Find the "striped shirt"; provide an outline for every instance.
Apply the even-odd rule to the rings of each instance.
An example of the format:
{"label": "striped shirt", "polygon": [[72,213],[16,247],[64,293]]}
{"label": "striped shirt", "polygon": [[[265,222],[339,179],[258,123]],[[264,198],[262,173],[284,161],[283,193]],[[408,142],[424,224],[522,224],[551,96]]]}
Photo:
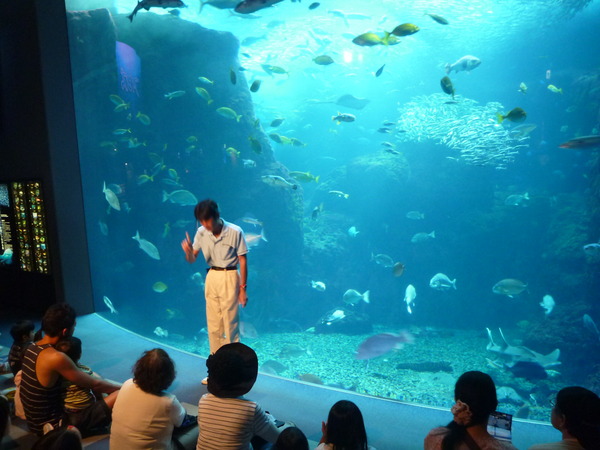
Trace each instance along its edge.
{"label": "striped shirt", "polygon": [[[63,393],[64,405],[64,409],[69,413],[75,413],[83,410],[95,403],[96,398],[92,391],[88,388],[82,388],[67,380],[63,380],[63,385],[64,389]],[[77,363],[76,365],[79,370],[91,376],[93,375],[93,371],[87,366]]]}
{"label": "striped shirt", "polygon": [[35,343],[33,343],[27,347],[24,355],[22,369],[22,379],[20,387],[20,395],[29,428],[33,433],[42,434],[42,428],[45,423],[50,423],[53,427],[57,427],[63,416],[62,387],[60,379],[51,387],[44,387],[38,380],[36,369],[36,365],[39,354],[44,350],[52,346],[48,344],[40,346]]}
{"label": "striped shirt", "polygon": [[200,431],[196,450],[251,450],[250,440],[255,436],[259,436],[269,442],[275,443],[279,435],[279,431],[271,420],[257,403],[241,397],[235,398],[221,398],[209,393],[202,396],[199,403],[198,425]]}

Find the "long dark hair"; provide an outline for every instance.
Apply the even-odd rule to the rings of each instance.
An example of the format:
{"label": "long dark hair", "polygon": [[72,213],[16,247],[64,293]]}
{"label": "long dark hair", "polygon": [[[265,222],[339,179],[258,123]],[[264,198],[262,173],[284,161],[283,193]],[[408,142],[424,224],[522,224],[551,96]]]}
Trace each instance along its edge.
{"label": "long dark hair", "polygon": [[470,371],[461,375],[457,381],[455,387],[455,400],[460,400],[468,405],[472,415],[470,423],[466,425],[460,425],[453,421],[446,426],[448,432],[442,441],[442,450],[452,450],[459,444],[463,442],[469,426],[480,425],[486,424],[490,414],[496,410],[498,403],[495,385],[491,377],[487,374],[477,371]]}
{"label": "long dark hair", "polygon": [[555,407],[557,413],[565,415],[565,426],[569,433],[576,438],[583,448],[587,450],[595,450],[600,448],[600,398],[593,392],[581,387],[567,387],[558,392]]}
{"label": "long dark hair", "polygon": [[368,450],[367,437],[362,414],[359,408],[352,401],[341,400],[334,404],[331,409],[328,416],[326,434],[326,443],[333,445],[334,450]]}

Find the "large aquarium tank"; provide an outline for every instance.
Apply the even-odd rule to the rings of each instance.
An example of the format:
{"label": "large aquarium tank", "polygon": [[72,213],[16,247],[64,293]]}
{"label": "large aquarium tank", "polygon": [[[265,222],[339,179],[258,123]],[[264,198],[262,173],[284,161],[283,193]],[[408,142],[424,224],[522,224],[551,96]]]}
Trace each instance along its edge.
{"label": "large aquarium tank", "polygon": [[205,264],[201,258],[192,266],[185,261],[180,241],[197,230],[193,210],[197,201],[211,197],[219,203],[223,218],[242,227],[249,245],[248,307],[241,309],[241,339],[258,352],[262,372],[415,404],[450,407],[455,379],[467,369],[490,372],[497,384],[501,410],[521,418],[548,421],[553,395],[565,385],[580,385],[600,392],[600,160],[600,2],[587,0],[466,0],[370,1],[348,0],[243,2],[226,0],[198,1],[66,0],[82,178],[96,310],[108,320],[141,335],[201,356],[208,356],[204,294]]}

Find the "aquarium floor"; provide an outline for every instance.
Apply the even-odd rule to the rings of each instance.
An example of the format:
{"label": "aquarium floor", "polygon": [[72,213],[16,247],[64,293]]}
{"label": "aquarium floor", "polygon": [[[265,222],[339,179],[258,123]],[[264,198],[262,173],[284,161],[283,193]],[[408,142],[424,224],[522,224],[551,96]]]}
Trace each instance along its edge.
{"label": "aquarium floor", "polygon": [[[260,374],[256,384],[249,396],[280,419],[292,421],[304,431],[311,440],[318,441],[320,437],[321,421],[326,419],[330,405],[341,399],[347,399],[356,403],[363,412],[369,435],[370,444],[380,450],[411,449],[422,448],[423,438],[432,427],[447,423],[450,419],[450,413],[446,410],[429,407],[422,407],[391,400],[367,396],[352,392],[302,382],[269,375]],[[199,383],[206,374],[205,359],[197,355],[179,350],[130,332],[107,321],[96,314],[78,317],[77,334],[83,341],[84,351],[82,361],[107,378],[123,382],[131,376],[131,366],[143,351],[155,347],[165,347],[177,364],[177,378],[171,390],[185,403],[196,404],[207,389]],[[513,443],[520,449],[525,449],[535,443],[552,441],[560,438],[559,434],[548,425],[535,422],[519,421],[514,425]],[[8,324],[0,323],[2,345],[7,345]],[[107,440],[85,446],[91,450],[108,448]]]}

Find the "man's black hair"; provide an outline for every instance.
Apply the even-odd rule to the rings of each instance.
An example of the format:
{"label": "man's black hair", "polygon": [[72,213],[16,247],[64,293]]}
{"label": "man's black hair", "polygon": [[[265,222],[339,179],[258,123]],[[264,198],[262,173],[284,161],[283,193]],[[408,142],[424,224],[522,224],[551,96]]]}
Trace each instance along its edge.
{"label": "man's black hair", "polygon": [[76,316],[75,310],[71,306],[66,303],[58,303],[49,307],[45,313],[42,320],[42,329],[47,336],[52,337],[58,337],[63,330],[72,328],[75,324]]}
{"label": "man's black hair", "polygon": [[10,333],[12,337],[14,342],[22,343],[25,335],[28,340],[31,333],[36,328],[33,322],[29,320],[21,320],[13,325],[10,330]]}
{"label": "man's black hair", "polygon": [[220,218],[220,214],[219,209],[217,204],[214,200],[210,199],[206,199],[198,203],[195,208],[194,213],[197,220],[201,222],[212,218],[216,220]]}

